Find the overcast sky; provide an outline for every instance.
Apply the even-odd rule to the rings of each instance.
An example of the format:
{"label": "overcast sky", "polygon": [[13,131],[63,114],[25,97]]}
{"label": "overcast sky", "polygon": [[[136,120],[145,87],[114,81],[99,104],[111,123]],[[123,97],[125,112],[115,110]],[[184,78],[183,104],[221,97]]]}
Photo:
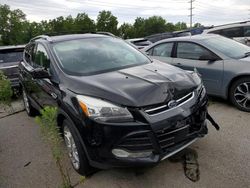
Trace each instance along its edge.
{"label": "overcast sky", "polygon": [[[27,20],[34,21],[48,20],[60,16],[72,15],[74,18],[78,12],[86,12],[91,18],[95,20],[100,10],[110,10],[118,19],[120,25],[124,22],[132,23],[136,17],[144,17],[146,18],[150,16],[157,15],[161,16],[170,22],[174,22],[183,21],[189,24],[190,4],[190,0],[125,0],[121,1],[117,0],[0,0],[0,4],[6,4],[10,5],[11,9],[21,9],[27,16]],[[250,20],[250,0],[195,0],[193,4],[193,22],[199,22],[205,25],[215,25],[233,22],[237,21]]]}

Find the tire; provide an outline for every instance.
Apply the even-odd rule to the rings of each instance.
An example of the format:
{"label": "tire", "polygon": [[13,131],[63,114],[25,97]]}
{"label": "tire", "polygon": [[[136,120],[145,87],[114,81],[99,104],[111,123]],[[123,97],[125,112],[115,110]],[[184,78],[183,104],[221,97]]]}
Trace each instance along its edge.
{"label": "tire", "polygon": [[33,117],[38,114],[36,109],[34,108],[30,102],[30,101],[24,88],[22,90],[22,94],[24,106],[26,111],[28,115],[29,116]]}
{"label": "tire", "polygon": [[232,103],[234,105],[240,110],[248,112],[250,112],[250,77],[245,77],[240,79],[239,79],[234,82],[233,83],[229,91],[229,96],[230,100]]}
{"label": "tire", "polygon": [[82,145],[80,141],[80,139],[77,133],[78,130],[74,127],[70,121],[66,120],[64,120],[63,123],[63,135],[66,147],[67,147],[69,157],[72,165],[75,170],[80,174],[84,176],[89,176],[96,172],[97,170],[89,165],[89,163],[86,154]]}

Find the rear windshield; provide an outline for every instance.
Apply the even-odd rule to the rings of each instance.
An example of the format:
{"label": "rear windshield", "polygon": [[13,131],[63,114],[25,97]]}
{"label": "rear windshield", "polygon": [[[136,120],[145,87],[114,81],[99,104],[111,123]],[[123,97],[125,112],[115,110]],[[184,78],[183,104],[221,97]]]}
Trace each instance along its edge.
{"label": "rear windshield", "polygon": [[10,49],[6,50],[1,50],[0,53],[0,63],[18,62],[22,60],[23,53],[23,49],[13,49],[9,50]]}
{"label": "rear windshield", "polygon": [[70,74],[77,75],[89,75],[94,74],[111,71],[138,65],[150,63],[149,58],[133,47],[122,40],[117,38],[105,37],[100,37],[96,38],[90,38],[75,40],[65,41],[54,44],[53,48],[55,52],[61,63],[61,65],[65,72]]}

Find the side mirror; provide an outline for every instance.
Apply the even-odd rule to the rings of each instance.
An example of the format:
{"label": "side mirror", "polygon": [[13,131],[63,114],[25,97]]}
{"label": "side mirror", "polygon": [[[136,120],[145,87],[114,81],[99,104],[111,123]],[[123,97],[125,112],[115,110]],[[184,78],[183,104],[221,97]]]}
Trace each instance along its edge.
{"label": "side mirror", "polygon": [[199,60],[203,60],[206,61],[204,60],[208,61],[213,62],[218,60],[218,57],[212,54],[202,54],[204,55],[200,56]]}
{"label": "side mirror", "polygon": [[50,78],[50,75],[48,71],[43,68],[35,68],[32,72],[32,77],[35,79]]}

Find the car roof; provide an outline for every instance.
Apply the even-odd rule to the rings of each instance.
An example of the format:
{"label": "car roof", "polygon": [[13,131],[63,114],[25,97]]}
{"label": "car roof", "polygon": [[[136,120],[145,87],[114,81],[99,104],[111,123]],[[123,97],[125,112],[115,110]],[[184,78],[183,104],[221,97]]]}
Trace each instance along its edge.
{"label": "car roof", "polygon": [[44,39],[48,40],[50,42],[58,42],[70,40],[80,39],[93,38],[97,38],[110,37],[112,37],[107,35],[101,34],[94,34],[89,33],[85,34],[69,34],[65,35],[51,36],[41,36],[39,39],[39,35],[37,39],[35,37],[35,40],[44,41]]}
{"label": "car roof", "polygon": [[250,21],[246,21],[244,22],[233,23],[227,24],[222,25],[214,26],[213,27],[209,29],[205,29],[204,32],[207,33],[205,32],[215,31],[223,29],[233,28],[235,27],[250,26]]}
{"label": "car roof", "polygon": [[0,46],[0,50],[4,50],[15,49],[25,48],[25,45],[10,45],[8,46]]}
{"label": "car roof", "polygon": [[157,43],[167,42],[176,41],[198,41],[206,39],[214,38],[215,37],[219,37],[219,35],[215,34],[204,34],[200,35],[196,35],[190,36],[178,37],[165,39],[158,42]]}

